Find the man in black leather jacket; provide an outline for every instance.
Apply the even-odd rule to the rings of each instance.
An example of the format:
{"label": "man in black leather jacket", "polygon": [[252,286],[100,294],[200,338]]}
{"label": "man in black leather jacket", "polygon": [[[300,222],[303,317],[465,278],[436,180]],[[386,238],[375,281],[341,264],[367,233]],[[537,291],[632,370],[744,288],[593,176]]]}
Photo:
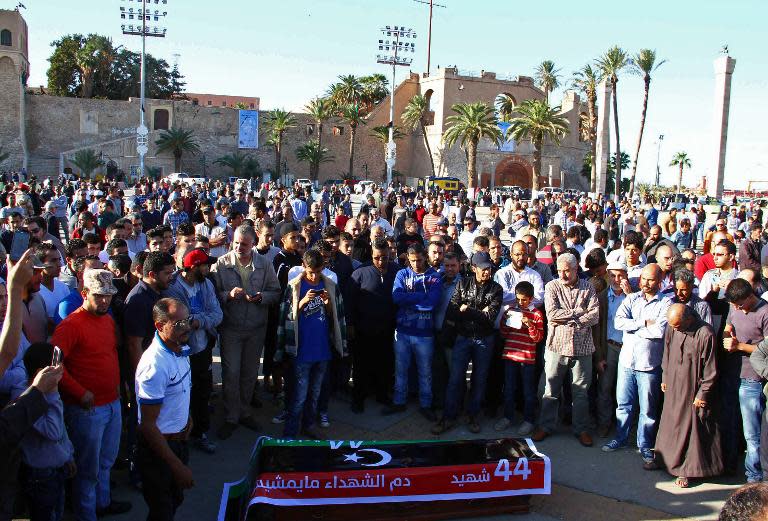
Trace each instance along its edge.
{"label": "man in black leather jacket", "polygon": [[455,290],[447,311],[447,319],[455,323],[457,337],[453,347],[449,380],[446,396],[443,418],[432,429],[433,434],[441,434],[455,426],[464,389],[465,377],[469,361],[472,360],[473,370],[471,395],[467,405],[467,411],[469,418],[469,430],[474,433],[481,432],[476,417],[480,410],[493,353],[495,321],[501,307],[503,295],[503,288],[491,278],[493,265],[488,253],[479,252],[472,255],[472,270],[474,275],[462,279]]}

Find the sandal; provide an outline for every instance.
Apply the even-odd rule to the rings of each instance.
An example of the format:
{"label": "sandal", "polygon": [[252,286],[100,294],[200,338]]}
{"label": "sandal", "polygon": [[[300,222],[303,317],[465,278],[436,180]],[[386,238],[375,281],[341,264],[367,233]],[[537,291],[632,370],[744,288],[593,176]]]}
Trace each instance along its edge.
{"label": "sandal", "polygon": [[677,477],[675,481],[675,485],[680,488],[688,488],[689,486],[689,482],[687,478],[682,476],[678,477]]}

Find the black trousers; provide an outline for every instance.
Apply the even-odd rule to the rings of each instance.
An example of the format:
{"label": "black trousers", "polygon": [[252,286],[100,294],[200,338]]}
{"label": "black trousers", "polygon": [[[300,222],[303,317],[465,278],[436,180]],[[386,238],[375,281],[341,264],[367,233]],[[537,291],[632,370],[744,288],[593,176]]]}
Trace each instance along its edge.
{"label": "black trousers", "polygon": [[486,386],[484,405],[489,412],[494,412],[503,404],[504,370],[504,362],[502,358],[503,348],[504,342],[497,330],[494,337],[493,355],[489,369],[488,378]]}
{"label": "black trousers", "polygon": [[388,330],[375,334],[358,331],[352,351],[353,361],[353,399],[356,404],[362,404],[367,396],[373,392],[379,401],[386,401],[393,385],[394,371],[394,352],[393,348],[394,330]]}
{"label": "black trousers", "polygon": [[190,412],[193,422],[192,436],[197,438],[206,433],[210,428],[210,415],[209,402],[213,387],[212,364],[212,348],[215,343],[215,338],[210,340],[208,346],[202,351],[190,356],[191,375],[192,387],[190,397]]}
{"label": "black trousers", "polygon": [[[176,511],[183,501],[183,491],[176,482],[169,466],[151,450],[151,449],[139,434],[137,457],[139,461],[142,481],[142,492],[149,511],[146,521],[172,521]],[[176,456],[187,466],[189,459],[189,452],[188,443],[184,441],[168,441],[168,445]]]}
{"label": "black trousers", "polygon": [[276,344],[279,316],[279,306],[271,306],[268,311],[268,318],[265,335],[264,344],[264,349],[262,367],[262,373],[265,379],[273,374],[274,358],[276,350]]}

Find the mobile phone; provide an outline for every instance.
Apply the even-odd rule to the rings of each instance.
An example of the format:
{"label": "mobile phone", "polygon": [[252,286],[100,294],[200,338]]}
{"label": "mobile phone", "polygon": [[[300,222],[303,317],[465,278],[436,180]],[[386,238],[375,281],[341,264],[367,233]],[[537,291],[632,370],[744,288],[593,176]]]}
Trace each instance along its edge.
{"label": "mobile phone", "polygon": [[54,346],[53,351],[52,360],[50,365],[55,367],[61,363],[63,355],[61,350],[58,346]]}
{"label": "mobile phone", "polygon": [[18,261],[29,247],[30,235],[27,231],[18,231],[14,233],[11,248],[9,255],[10,260],[14,263]]}

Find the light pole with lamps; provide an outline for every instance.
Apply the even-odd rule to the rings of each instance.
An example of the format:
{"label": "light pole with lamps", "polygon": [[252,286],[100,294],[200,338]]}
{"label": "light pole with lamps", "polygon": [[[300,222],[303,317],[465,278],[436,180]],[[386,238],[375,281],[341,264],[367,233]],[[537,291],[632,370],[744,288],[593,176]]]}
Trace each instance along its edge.
{"label": "light pole with lamps", "polygon": [[[167,11],[153,10],[147,10],[147,4],[151,4],[152,0],[122,0],[121,4],[126,3],[130,6],[135,1],[138,8],[120,6],[120,15],[123,22],[121,28],[124,35],[136,35],[141,36],[142,43],[140,73],[140,118],[139,125],[136,130],[137,134],[137,150],[140,160],[138,178],[144,175],[144,158],[148,151],[148,139],[149,131],[145,121],[145,90],[146,76],[145,71],[146,37],[165,37],[167,29],[157,25],[160,21],[166,19]],[[155,0],[155,4],[167,5],[168,0]],[[155,22],[151,28],[147,22]],[[136,21],[135,25],[130,21]]]}
{"label": "light pole with lamps", "polygon": [[660,181],[660,150],[662,142],[664,139],[664,135],[662,134],[658,136],[657,146],[657,168],[656,175],[655,184],[658,188]]}
{"label": "light pole with lamps", "polygon": [[415,50],[415,43],[400,40],[402,38],[407,39],[416,38],[416,32],[412,29],[394,25],[381,28],[382,38],[378,40],[378,46],[377,63],[392,65],[392,78],[390,103],[389,139],[386,152],[387,178],[387,188],[391,185],[393,168],[396,162],[396,146],[393,135],[394,131],[394,98],[396,83],[396,66],[409,66],[413,62],[413,57],[407,57],[408,53],[413,54]]}

